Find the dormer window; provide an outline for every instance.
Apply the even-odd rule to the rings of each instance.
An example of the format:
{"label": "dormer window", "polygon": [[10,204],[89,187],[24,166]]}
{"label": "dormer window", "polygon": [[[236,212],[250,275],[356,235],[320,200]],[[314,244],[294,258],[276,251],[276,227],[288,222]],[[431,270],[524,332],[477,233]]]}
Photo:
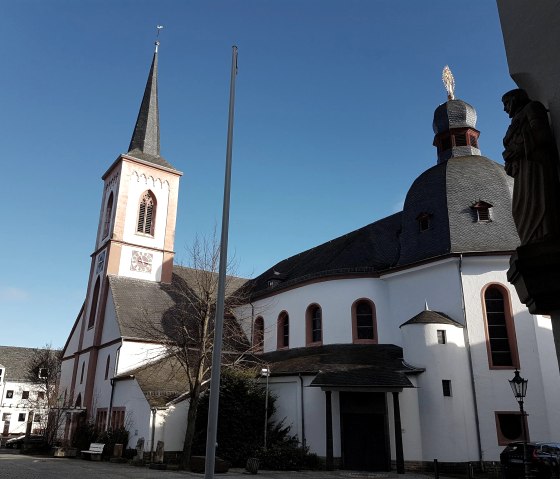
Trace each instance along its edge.
{"label": "dormer window", "polygon": [[419,227],[419,231],[422,232],[427,230],[430,229],[431,223],[431,219],[432,215],[428,213],[424,212],[418,215],[416,219],[418,221]]}
{"label": "dormer window", "polygon": [[494,206],[482,200],[479,200],[470,207],[474,211],[475,217],[475,222],[488,222],[492,221],[491,216],[490,209]]}
{"label": "dormer window", "polygon": [[276,279],[270,279],[268,282],[268,287],[271,288],[279,284],[280,282],[280,280]]}

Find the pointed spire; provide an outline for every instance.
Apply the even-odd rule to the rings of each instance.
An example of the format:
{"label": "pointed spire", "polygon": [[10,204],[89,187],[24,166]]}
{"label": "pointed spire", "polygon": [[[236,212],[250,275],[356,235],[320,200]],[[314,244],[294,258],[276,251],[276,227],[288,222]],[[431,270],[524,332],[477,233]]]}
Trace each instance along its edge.
{"label": "pointed spire", "polygon": [[157,74],[158,52],[159,41],[156,41],[154,54],[142,102],[140,108],[128,151],[134,156],[134,152],[139,152],[156,157],[160,157],[160,140],[158,99],[157,88]]}

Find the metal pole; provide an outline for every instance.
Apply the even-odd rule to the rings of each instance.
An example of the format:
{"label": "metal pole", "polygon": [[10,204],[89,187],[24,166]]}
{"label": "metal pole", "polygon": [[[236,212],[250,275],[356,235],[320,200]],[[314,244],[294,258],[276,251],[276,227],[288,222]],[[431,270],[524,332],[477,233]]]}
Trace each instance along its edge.
{"label": "metal pole", "polygon": [[267,436],[268,414],[268,409],[269,387],[269,378],[270,372],[267,368],[266,373],[266,387],[265,408],[264,433],[264,448],[266,451],[267,447]]}
{"label": "metal pole", "polygon": [[229,219],[231,172],[234,114],[235,84],[235,78],[237,70],[237,46],[232,46],[232,55],[228,128],[227,141],[226,164],[225,176],[220,254],[218,292],[216,307],[214,339],[211,374],[211,382],[207,430],[205,470],[205,479],[213,479],[214,475],[219,399],[220,373],[223,331],[225,288],[225,282],[227,266],[227,254]]}
{"label": "metal pole", "polygon": [[523,455],[524,477],[526,479],[530,479],[529,465],[527,461],[527,432],[526,427],[525,414],[523,404],[523,399],[520,399],[519,402],[521,417],[522,421],[523,441]]}

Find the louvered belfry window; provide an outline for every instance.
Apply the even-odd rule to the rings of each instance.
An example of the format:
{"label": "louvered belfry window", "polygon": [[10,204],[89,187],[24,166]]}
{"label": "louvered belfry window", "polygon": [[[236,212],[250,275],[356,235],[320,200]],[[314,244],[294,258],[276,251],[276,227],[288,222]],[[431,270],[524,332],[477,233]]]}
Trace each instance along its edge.
{"label": "louvered belfry window", "polygon": [[137,228],[137,232],[146,234],[153,235],[154,228],[156,207],[155,206],[155,198],[151,192],[148,191],[143,194],[140,202],[139,209]]}

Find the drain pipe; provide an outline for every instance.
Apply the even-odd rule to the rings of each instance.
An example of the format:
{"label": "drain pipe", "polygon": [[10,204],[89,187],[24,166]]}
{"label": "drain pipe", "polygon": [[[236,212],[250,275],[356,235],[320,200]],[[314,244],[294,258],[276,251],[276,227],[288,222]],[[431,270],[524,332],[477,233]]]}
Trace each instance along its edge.
{"label": "drain pipe", "polygon": [[474,379],[472,355],[469,338],[467,318],[462,275],[462,269],[463,255],[460,253],[458,268],[461,292],[462,310],[465,327],[464,338],[468,356],[469,369],[472,389],[473,393],[473,399],[475,418],[478,452],[481,470],[484,471],[483,452],[482,453],[481,438],[478,405],[477,400],[475,379]]}
{"label": "drain pipe", "polygon": [[150,458],[150,462],[153,463],[154,461],[154,450],[155,430],[155,426],[157,409],[155,407],[151,409],[152,415],[152,420],[151,443]]}
{"label": "drain pipe", "polygon": [[306,446],[305,423],[304,397],[304,393],[303,378],[300,372],[298,375],[300,382],[300,387],[301,409],[301,417],[302,439],[302,445],[304,449]]}

